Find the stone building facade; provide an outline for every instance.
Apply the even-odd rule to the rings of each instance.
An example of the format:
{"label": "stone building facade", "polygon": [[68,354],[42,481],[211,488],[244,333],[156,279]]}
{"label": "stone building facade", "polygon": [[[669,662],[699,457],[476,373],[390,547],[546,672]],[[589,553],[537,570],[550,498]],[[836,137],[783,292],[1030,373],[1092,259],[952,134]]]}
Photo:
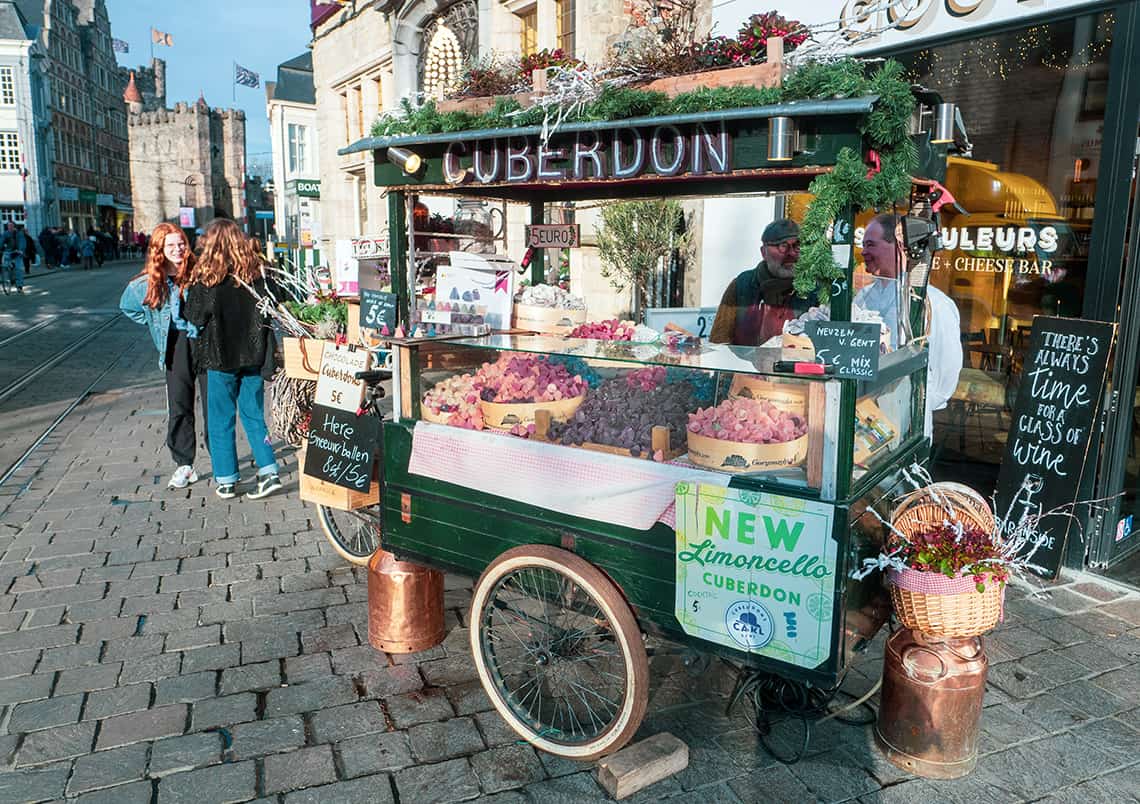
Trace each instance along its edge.
{"label": "stone building facade", "polygon": [[123,99],[129,111],[130,157],[136,229],[148,231],[163,221],[179,223],[181,211],[188,208],[194,210],[193,228],[202,227],[215,217],[225,216],[245,224],[244,178],[245,170],[245,116],[242,110],[211,109],[202,97],[195,104],[177,103],[173,109],[161,108],[146,110],[144,98],[132,74]]}
{"label": "stone building facade", "polygon": [[318,132],[321,191],[322,241],[327,249],[335,239],[379,233],[386,225],[387,209],[379,189],[372,186],[366,168],[369,157],[362,154],[341,157],[336,151],[368,134],[380,111],[394,109],[402,98],[441,93],[466,63],[483,55],[515,56],[545,48],[557,48],[600,61],[611,42],[629,26],[622,0],[421,0],[352,0],[343,4],[313,3],[312,57]]}
{"label": "stone building facade", "polygon": [[118,86],[126,87],[133,80],[142,102],[142,111],[153,111],[166,108],[166,60],[152,57],[149,67],[141,66],[134,68],[118,67]]}
{"label": "stone building facade", "polygon": [[[338,155],[337,150],[368,135],[380,112],[395,109],[402,98],[442,96],[468,63],[490,55],[511,58],[555,47],[595,65],[605,61],[614,43],[636,26],[628,0],[354,0],[336,4],[312,2],[312,49],[321,185],[322,248],[330,255],[336,239],[382,234],[387,229],[387,202],[369,174],[371,154]],[[589,247],[598,213],[595,209],[577,213],[586,246],[571,253],[571,281],[575,291],[586,295],[598,317],[617,315],[629,309],[629,294],[616,293],[598,270],[596,249]],[[507,207],[507,236],[497,249],[519,260],[523,254],[523,224],[529,221],[529,208],[520,205]],[[449,215],[454,209],[450,199],[423,197],[431,212]],[[698,15],[707,25],[711,23],[711,0],[700,0]],[[700,219],[699,204],[692,204],[694,217]]]}

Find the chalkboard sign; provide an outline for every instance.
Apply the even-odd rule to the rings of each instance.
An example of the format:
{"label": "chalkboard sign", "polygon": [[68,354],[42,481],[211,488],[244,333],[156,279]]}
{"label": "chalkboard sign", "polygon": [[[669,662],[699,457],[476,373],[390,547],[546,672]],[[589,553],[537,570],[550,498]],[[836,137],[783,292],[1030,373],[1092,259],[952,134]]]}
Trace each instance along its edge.
{"label": "chalkboard sign", "polygon": [[878,374],[880,351],[881,327],[876,323],[865,323],[810,321],[805,323],[805,333],[813,343],[817,361],[836,367],[834,376],[868,380],[873,380]]}
{"label": "chalkboard sign", "polygon": [[316,404],[332,407],[355,413],[362,403],[365,387],[364,382],[356,379],[356,373],[369,370],[371,355],[367,350],[350,346],[326,345],[322,353],[322,357],[314,399]]}
{"label": "chalkboard sign", "polygon": [[378,445],[380,421],[379,417],[368,415],[358,416],[354,413],[314,404],[312,410],[305,457],[304,474],[362,493],[370,491],[374,451]]}
{"label": "chalkboard sign", "polygon": [[[1114,324],[1085,320],[1037,316],[1033,323],[1028,351],[1024,360],[1021,380],[995,494],[996,512],[1000,517],[1010,516],[1005,529],[1011,532],[1024,516],[1046,512],[1076,502],[1085,469],[1096,417],[1105,386],[1105,378],[1115,331]],[[1042,540],[1030,560],[1044,577],[1055,578],[1059,572],[1072,519],[1065,515],[1044,518],[1037,529]]]}
{"label": "chalkboard sign", "polygon": [[395,331],[397,323],[397,303],[398,299],[395,294],[370,289],[361,288],[361,326],[379,331],[386,325],[390,334]]}

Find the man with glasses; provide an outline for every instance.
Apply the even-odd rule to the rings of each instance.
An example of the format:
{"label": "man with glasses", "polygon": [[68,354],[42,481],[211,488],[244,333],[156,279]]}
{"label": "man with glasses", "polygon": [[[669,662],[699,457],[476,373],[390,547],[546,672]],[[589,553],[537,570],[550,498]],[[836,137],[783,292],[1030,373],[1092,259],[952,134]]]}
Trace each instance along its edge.
{"label": "man with glasses", "polygon": [[720,302],[710,335],[711,342],[748,346],[757,346],[782,333],[784,323],[808,311],[815,301],[799,298],[793,291],[794,268],[800,251],[798,224],[789,219],[778,219],[767,226],[762,235],[761,261],[753,268],[739,274],[727,287]]}
{"label": "man with glasses", "polygon": [[[903,243],[902,217],[887,213],[874,217],[865,229],[861,249],[867,272],[874,277],[874,281],[859,291],[853,301],[855,305],[878,312],[890,330],[890,349],[897,349],[900,344],[900,289],[898,279],[907,270],[907,257]],[[933,430],[933,411],[943,409],[956,390],[963,363],[963,352],[960,337],[960,314],[953,300],[933,285],[926,287],[926,335],[929,348],[924,429],[926,435],[931,438]]]}

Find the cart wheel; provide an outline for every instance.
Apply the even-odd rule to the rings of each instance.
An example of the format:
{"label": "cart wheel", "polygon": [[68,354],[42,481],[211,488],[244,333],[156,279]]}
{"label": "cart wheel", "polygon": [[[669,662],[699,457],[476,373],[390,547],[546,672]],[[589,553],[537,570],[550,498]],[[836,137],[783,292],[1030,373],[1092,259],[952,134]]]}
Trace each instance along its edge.
{"label": "cart wheel", "polygon": [[540,750],[569,759],[589,760],[621,748],[636,732],[646,711],[648,695],[648,662],[639,627],[619,588],[598,569],[573,553],[553,547],[532,545],[507,550],[486,569],[474,588],[470,620],[471,649],[482,684],[502,718],[520,735]]}
{"label": "cart wheel", "polygon": [[354,511],[345,511],[317,504],[317,517],[322,531],[337,553],[348,562],[359,565],[366,565],[369,559],[380,545],[381,530],[379,520],[374,514]]}

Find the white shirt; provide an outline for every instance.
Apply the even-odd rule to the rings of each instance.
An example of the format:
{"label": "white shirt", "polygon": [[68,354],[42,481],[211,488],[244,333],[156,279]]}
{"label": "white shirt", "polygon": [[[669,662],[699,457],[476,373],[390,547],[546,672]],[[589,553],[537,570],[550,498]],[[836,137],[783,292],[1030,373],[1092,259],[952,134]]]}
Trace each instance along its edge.
{"label": "white shirt", "polygon": [[853,304],[879,313],[883,321],[889,329],[890,350],[898,349],[898,302],[897,281],[893,279],[885,279],[876,277],[874,281],[860,290],[853,299]]}
{"label": "white shirt", "polygon": [[[926,295],[930,308],[930,331],[928,335],[928,364],[924,431],[927,437],[933,437],[933,411],[943,409],[957,388],[959,374],[963,364],[963,353],[960,334],[960,315],[955,303],[944,293],[933,286],[927,286]],[[898,297],[896,280],[877,277],[874,282],[860,290],[853,302],[867,309],[876,310],[890,329],[891,349],[897,348],[898,314]]]}
{"label": "white shirt", "polygon": [[927,286],[926,294],[931,312],[931,323],[928,341],[929,349],[929,361],[927,381],[925,432],[928,437],[932,436],[932,411],[943,409],[956,390],[964,358],[961,337],[959,310],[953,300],[936,287]]}

